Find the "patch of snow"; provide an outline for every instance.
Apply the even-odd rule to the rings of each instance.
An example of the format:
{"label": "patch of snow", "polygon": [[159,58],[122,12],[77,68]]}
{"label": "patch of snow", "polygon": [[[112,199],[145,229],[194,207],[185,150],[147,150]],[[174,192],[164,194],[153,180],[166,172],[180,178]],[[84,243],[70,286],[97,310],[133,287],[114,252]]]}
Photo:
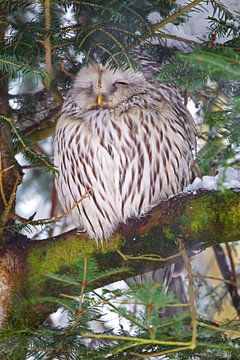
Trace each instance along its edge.
{"label": "patch of snow", "polygon": [[216,176],[203,176],[202,179],[198,177],[195,178],[192,184],[188,185],[183,191],[184,192],[193,192],[193,193],[200,189],[212,190],[223,189],[239,189],[240,187],[240,169],[237,169],[230,167],[226,168],[219,168],[218,173]]}

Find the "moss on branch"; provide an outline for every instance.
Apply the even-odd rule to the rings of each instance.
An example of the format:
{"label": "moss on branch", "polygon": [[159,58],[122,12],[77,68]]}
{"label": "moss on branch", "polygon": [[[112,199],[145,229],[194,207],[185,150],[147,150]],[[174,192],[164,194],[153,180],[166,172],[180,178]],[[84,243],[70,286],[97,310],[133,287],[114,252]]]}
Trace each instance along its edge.
{"label": "moss on branch", "polygon": [[[9,240],[2,252],[2,259],[10,252],[19,266],[9,268],[9,262],[3,263],[1,271],[11,274],[9,286],[12,292],[12,305],[7,312],[6,322],[10,326],[17,323],[33,326],[44,319],[53,309],[46,306],[33,305],[32,298],[42,296],[58,295],[61,291],[59,283],[50,279],[45,275],[49,272],[56,272],[60,274],[71,273],[74,266],[80,257],[94,254],[100,270],[110,268],[123,267],[123,272],[101,281],[95,286],[102,286],[109,283],[167,265],[165,261],[144,260],[141,258],[132,260],[128,258],[124,260],[116,250],[118,249],[125,255],[137,256],[147,254],[155,254],[161,257],[168,257],[178,253],[178,249],[175,240],[180,237],[184,239],[188,249],[203,249],[218,243],[236,241],[240,239],[240,193],[232,191],[220,192],[198,191],[197,194],[181,194],[161,203],[144,218],[131,220],[128,224],[121,225],[115,235],[106,244],[98,246],[83,234],[78,234],[74,230],[56,237],[37,241],[32,241],[23,236]],[[171,262],[178,260],[174,258]]]}

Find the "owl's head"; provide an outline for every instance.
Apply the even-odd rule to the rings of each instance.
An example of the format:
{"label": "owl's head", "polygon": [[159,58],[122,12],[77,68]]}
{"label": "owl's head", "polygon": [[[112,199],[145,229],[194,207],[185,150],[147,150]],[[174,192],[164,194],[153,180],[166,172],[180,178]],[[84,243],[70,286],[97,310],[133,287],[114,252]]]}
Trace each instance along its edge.
{"label": "owl's head", "polygon": [[75,103],[84,111],[103,107],[106,108],[111,108],[130,98],[143,92],[143,88],[148,84],[142,74],[136,73],[131,69],[123,71],[121,70],[113,70],[108,67],[96,64],[81,68],[77,75],[73,86],[72,93],[74,96]]}

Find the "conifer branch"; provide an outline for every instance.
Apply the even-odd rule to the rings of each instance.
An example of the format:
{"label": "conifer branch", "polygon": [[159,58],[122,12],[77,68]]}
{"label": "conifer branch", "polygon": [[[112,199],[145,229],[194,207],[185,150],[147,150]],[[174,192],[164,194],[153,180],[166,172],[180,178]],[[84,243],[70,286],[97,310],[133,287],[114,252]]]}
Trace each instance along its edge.
{"label": "conifer branch", "polygon": [[32,74],[30,75],[37,77],[41,77],[42,79],[46,79],[50,76],[47,73],[39,69],[25,64],[21,62],[14,56],[8,56],[0,55],[0,70],[3,71],[7,72],[10,77],[14,77],[15,76],[19,73]]}
{"label": "conifer branch", "polygon": [[181,16],[185,14],[193,8],[197,6],[199,4],[205,0],[195,0],[193,1],[187,5],[181,8],[180,9],[180,10],[174,13],[163,20],[153,25],[153,31],[156,32],[161,28],[168,24],[168,23],[172,23],[175,20]]}
{"label": "conifer branch", "polygon": [[10,127],[11,131],[10,135],[12,136],[12,141],[15,148],[16,152],[22,152],[25,156],[31,163],[35,165],[36,163],[39,165],[41,164],[46,170],[47,171],[51,171],[54,173],[58,172],[57,171],[56,167],[44,156],[35,152],[31,147],[29,143],[28,144],[28,139],[24,138],[20,131],[16,128],[14,124],[15,120],[11,118],[6,116],[0,115],[0,127],[4,126],[4,122],[8,124]]}
{"label": "conifer branch", "polygon": [[[181,16],[185,14],[192,9],[205,0],[194,0],[194,1],[183,7],[182,7],[176,12],[157,23],[151,26],[151,34],[148,32],[139,37],[139,42],[142,43],[147,40],[150,36],[150,35],[155,36],[165,36],[165,34],[158,34],[158,31],[166,25],[173,22],[175,20]],[[135,47],[135,45],[131,44],[128,48],[128,50],[133,50],[131,49]]]}

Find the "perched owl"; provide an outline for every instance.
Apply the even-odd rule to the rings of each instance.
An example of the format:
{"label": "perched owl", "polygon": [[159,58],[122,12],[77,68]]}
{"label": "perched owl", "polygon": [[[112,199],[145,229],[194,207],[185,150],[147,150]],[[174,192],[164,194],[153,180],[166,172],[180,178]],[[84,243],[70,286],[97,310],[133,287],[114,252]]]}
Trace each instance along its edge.
{"label": "perched owl", "polygon": [[145,214],[162,200],[181,191],[191,180],[193,156],[192,151],[195,146],[195,138],[196,132],[194,122],[190,114],[184,105],[176,89],[163,85],[154,86],[146,81],[143,75],[135,72],[131,69],[125,71],[115,70],[99,65],[91,65],[80,70],[63,106],[62,113],[57,125],[54,148],[54,161],[59,170],[59,175],[56,180],[56,185],[58,196],[64,210],[69,210],[89,189],[89,195],[73,209],[72,214],[74,222],[77,227],[83,227],[91,238],[101,242],[110,237],[118,225],[133,217],[139,217]]}

